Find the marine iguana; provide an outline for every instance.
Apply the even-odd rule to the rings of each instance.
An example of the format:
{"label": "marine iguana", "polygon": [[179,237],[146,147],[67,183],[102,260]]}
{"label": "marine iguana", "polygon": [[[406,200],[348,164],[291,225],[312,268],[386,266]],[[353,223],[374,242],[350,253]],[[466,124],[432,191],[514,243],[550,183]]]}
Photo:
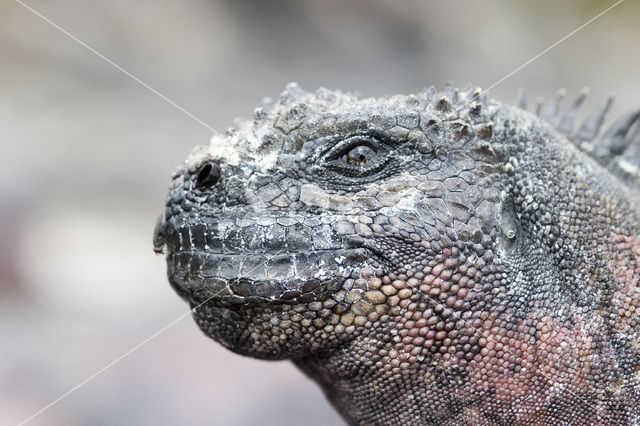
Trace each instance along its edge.
{"label": "marine iguana", "polygon": [[155,251],[167,253],[169,283],[194,309],[193,317],[204,333],[236,353],[264,359],[290,359],[321,386],[327,397],[349,424],[474,425],[640,425],[640,109],[622,117],[605,132],[600,131],[611,100],[594,110],[581,125],[576,125],[585,93],[581,93],[565,114],[558,113],[561,95],[535,113],[527,112],[524,96],[515,108],[488,98],[478,89],[430,88],[415,95],[368,99],[322,88],[312,94],[291,83],[277,100],[266,100],[251,120],[240,121],[223,136],[214,136],[209,146],[196,148],[173,176],[163,217],[155,228]]}

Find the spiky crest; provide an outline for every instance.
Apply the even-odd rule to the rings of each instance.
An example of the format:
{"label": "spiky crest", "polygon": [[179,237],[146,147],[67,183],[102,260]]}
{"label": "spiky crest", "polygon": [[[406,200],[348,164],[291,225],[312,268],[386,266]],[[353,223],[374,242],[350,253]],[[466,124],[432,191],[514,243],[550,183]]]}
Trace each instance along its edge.
{"label": "spiky crest", "polygon": [[[546,121],[578,147],[635,189],[640,182],[640,108],[631,111],[620,118],[603,131],[603,124],[611,107],[614,98],[609,96],[590,112],[581,124],[577,126],[578,118],[581,112],[581,108],[588,93],[588,89],[584,87],[564,114],[560,114],[560,106],[566,92],[562,89],[557,92],[553,100],[546,104],[539,98],[535,110],[535,114]],[[527,110],[526,94],[524,90],[519,90],[517,101],[518,108]]]}

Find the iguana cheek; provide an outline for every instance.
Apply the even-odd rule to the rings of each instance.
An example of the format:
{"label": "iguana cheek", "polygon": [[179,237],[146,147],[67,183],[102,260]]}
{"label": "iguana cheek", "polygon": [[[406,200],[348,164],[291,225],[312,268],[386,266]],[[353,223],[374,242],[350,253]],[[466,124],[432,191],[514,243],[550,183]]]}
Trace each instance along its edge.
{"label": "iguana cheek", "polygon": [[316,185],[310,184],[303,184],[300,188],[300,201],[309,207],[319,207],[324,210],[340,212],[350,212],[354,207],[354,203],[350,197],[329,193]]}

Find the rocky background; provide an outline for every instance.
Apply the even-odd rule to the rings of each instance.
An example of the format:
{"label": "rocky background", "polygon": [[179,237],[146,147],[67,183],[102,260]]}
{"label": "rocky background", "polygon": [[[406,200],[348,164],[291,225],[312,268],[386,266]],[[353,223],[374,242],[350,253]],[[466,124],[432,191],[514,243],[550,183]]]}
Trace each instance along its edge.
{"label": "rocky background", "polygon": [[[166,283],[163,258],[152,253],[151,235],[173,170],[195,144],[207,144],[212,132],[114,68],[13,0],[0,0],[0,425],[19,423],[189,310]],[[223,130],[238,116],[250,117],[264,96],[277,96],[287,82],[296,81],[309,90],[322,85],[371,96],[413,92],[432,84],[441,87],[447,82],[488,87],[614,3],[610,1],[500,1],[268,0],[167,0],[59,1],[29,0],[30,6],[216,129]],[[342,423],[315,385],[287,362],[266,362],[238,357],[203,336],[188,316],[32,420],[31,425],[326,425]],[[618,94],[612,117],[640,103],[639,2],[626,1],[491,90],[492,96],[512,103],[519,87],[527,87],[532,101],[538,96],[549,98],[561,86],[574,96],[583,85],[592,88],[589,107],[610,93]]]}

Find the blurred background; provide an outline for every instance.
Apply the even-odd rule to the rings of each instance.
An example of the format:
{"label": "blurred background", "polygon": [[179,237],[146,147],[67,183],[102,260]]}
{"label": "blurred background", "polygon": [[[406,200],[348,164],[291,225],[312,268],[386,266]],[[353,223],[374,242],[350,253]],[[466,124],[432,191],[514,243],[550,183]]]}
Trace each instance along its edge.
{"label": "blurred background", "polygon": [[[152,253],[151,234],[163,202],[170,175],[194,145],[207,144],[212,132],[162,100],[14,1],[0,0],[0,425],[17,424],[189,310],[166,282],[164,259]],[[611,1],[500,1],[268,0],[165,0],[59,1],[26,0],[29,5],[221,132],[238,116],[250,117],[264,96],[277,96],[288,81],[296,81],[309,90],[322,86],[373,96],[414,92],[432,84],[441,87],[449,80],[458,85],[489,86],[615,2]],[[286,362],[264,362],[236,356],[203,336],[188,316],[29,422],[33,425],[342,425],[315,384]],[[591,87],[590,107],[611,92],[618,95],[611,117],[640,104],[639,2],[626,1],[493,89],[491,96],[513,103],[518,87],[527,87],[531,100],[538,96],[549,98],[561,86],[574,96],[583,85]]]}

